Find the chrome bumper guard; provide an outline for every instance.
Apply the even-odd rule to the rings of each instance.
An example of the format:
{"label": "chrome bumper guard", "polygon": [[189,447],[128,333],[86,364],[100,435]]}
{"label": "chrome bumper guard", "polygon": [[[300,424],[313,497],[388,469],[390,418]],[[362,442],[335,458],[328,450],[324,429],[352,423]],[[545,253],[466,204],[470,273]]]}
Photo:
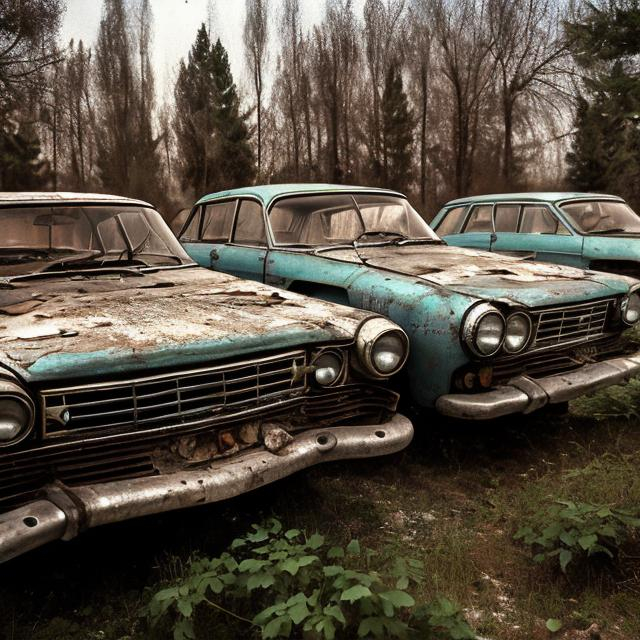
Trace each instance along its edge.
{"label": "chrome bumper guard", "polygon": [[163,475],[123,480],[72,488],[55,485],[46,488],[44,497],[27,505],[0,515],[0,563],[57,539],[71,539],[85,529],[142,516],[198,505],[221,501],[263,486],[321,462],[372,457],[398,452],[409,444],[413,436],[412,421],[398,413],[387,422],[375,425],[341,426],[306,431],[296,434],[292,442],[275,454],[261,448],[248,450],[223,459],[218,459],[206,467]]}
{"label": "chrome bumper guard", "polygon": [[488,392],[473,394],[449,394],[439,397],[436,402],[436,409],[443,415],[461,419],[487,420],[515,413],[530,413],[548,404],[565,402],[606,387],[626,382],[633,376],[640,374],[640,350],[632,355],[585,365],[574,371],[538,379],[521,376],[511,379],[508,383]]}

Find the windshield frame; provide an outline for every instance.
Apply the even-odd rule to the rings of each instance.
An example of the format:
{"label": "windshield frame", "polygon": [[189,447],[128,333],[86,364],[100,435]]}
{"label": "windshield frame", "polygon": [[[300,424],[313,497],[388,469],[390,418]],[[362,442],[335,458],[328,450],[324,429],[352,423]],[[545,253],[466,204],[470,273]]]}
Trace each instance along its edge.
{"label": "windshield frame", "polygon": [[431,233],[433,237],[426,236],[418,238],[401,239],[403,243],[407,243],[425,241],[446,244],[422,217],[411,205],[407,196],[399,192],[389,190],[371,189],[346,189],[329,189],[324,191],[308,190],[284,193],[272,198],[265,210],[269,246],[274,248],[305,252],[314,252],[320,250],[353,248],[358,245],[363,246],[386,245],[398,242],[398,237],[373,241],[360,244],[357,239],[350,243],[334,243],[320,244],[302,247],[291,244],[277,242],[271,224],[271,211],[281,200],[307,196],[340,195],[350,196],[354,202],[354,206],[364,227],[361,210],[354,197],[368,195],[398,198],[406,202],[423,221]]}
{"label": "windshield frame", "polygon": [[[574,198],[569,198],[554,202],[554,207],[557,211],[559,215],[569,228],[577,234],[584,237],[606,237],[607,233],[592,234],[577,227],[570,215],[563,209],[563,205],[578,204],[592,202],[603,202],[623,204],[630,208],[640,221],[640,215],[635,210],[631,209],[630,205],[622,198],[615,196],[608,196],[603,194],[602,196],[594,196]],[[611,235],[623,237],[625,233],[635,235],[636,232],[618,232]]]}
{"label": "windshield frame", "polygon": [[[189,256],[176,238],[176,241],[184,253],[186,257],[178,255],[166,256],[173,262],[165,264],[135,265],[109,265],[110,260],[106,260],[104,265],[100,266],[89,261],[85,264],[79,262],[74,265],[73,256],[82,252],[69,248],[60,250],[60,256],[67,255],[70,259],[71,267],[58,270],[37,269],[30,272],[2,275],[0,280],[4,281],[18,279],[27,279],[35,276],[48,277],[58,276],[63,277],[81,272],[96,271],[94,272],[123,270],[144,272],[195,266],[197,263]],[[0,212],[5,210],[32,209],[41,209],[45,212],[55,214],[55,209],[67,209],[78,208],[83,210],[97,207],[102,208],[114,208],[125,207],[129,209],[133,208],[153,213],[159,217],[171,236],[175,237],[162,215],[154,206],[142,201],[131,199],[89,199],[85,200],[60,198],[53,200],[23,200],[15,202],[8,200],[0,202]],[[82,213],[93,228],[86,211]],[[102,239],[97,235],[98,241],[104,251]],[[56,254],[56,248],[52,247],[53,253]],[[25,246],[24,251],[31,250]],[[40,249],[33,247],[34,252]],[[48,264],[55,264],[54,260]],[[111,255],[108,253],[101,257]]]}

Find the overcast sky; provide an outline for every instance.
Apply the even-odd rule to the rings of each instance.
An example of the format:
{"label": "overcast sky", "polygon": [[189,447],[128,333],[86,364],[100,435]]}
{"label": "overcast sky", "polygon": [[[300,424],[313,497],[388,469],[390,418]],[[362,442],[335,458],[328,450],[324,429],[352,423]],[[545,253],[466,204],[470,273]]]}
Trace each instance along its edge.
{"label": "overcast sky", "polygon": [[[242,37],[245,9],[245,0],[151,0],[154,23],[153,63],[156,74],[156,88],[160,102],[171,95],[179,60],[186,57],[201,23],[208,20],[209,6],[214,5],[213,31],[221,40],[228,52],[234,78],[241,87],[248,88],[245,70]],[[64,17],[60,36],[62,44],[66,45],[71,38],[84,41],[85,45],[94,46],[99,26],[103,4],[101,0],[66,0],[67,9]],[[301,0],[303,23],[308,26],[322,19],[324,12],[324,0]],[[280,9],[280,0],[270,0],[275,13]],[[356,11],[360,11],[364,0],[355,2]]]}

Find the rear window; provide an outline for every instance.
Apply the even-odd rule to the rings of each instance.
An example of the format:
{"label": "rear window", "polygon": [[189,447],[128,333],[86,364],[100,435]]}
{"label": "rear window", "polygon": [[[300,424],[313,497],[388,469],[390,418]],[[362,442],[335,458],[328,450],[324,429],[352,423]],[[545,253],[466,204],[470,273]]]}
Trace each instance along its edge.
{"label": "rear window", "polygon": [[492,217],[493,205],[482,205],[474,208],[465,228],[465,233],[474,232],[493,232]]}
{"label": "rear window", "polygon": [[459,233],[464,217],[465,207],[456,207],[449,210],[441,221],[436,230],[439,235],[442,236]]}
{"label": "rear window", "polygon": [[519,205],[497,205],[495,212],[495,232],[508,232],[515,233],[517,230],[520,207]]}

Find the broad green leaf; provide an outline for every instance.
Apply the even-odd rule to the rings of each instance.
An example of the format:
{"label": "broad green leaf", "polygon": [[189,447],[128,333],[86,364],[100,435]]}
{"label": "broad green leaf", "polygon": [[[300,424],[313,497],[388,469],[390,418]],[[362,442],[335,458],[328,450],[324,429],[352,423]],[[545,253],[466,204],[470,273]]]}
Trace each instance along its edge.
{"label": "broad green leaf", "polygon": [[288,609],[288,613],[292,620],[295,625],[298,625],[310,615],[310,612],[307,606],[307,602],[299,602],[292,607]]}
{"label": "broad green leaf", "polygon": [[176,606],[181,615],[185,618],[191,618],[193,612],[193,608],[191,600],[187,598],[177,600]]}
{"label": "broad green leaf", "polygon": [[257,588],[261,588],[265,589],[271,586],[275,583],[275,579],[273,575],[269,573],[264,572],[260,573],[257,573],[250,576],[247,581],[247,589],[251,591]]}
{"label": "broad green leaf", "polygon": [[333,546],[335,547],[331,547],[327,553],[327,558],[331,559],[338,558],[343,558],[345,555],[344,549],[341,547]]}
{"label": "broad green leaf", "polygon": [[264,567],[270,564],[268,561],[262,560],[258,560],[249,558],[242,561],[239,565],[238,570],[244,573],[244,572],[255,573],[259,571]]}
{"label": "broad green leaf", "polygon": [[195,635],[192,621],[188,619],[182,618],[175,623],[173,636],[175,640],[195,640]]}
{"label": "broad green leaf", "polygon": [[332,577],[340,574],[344,572],[344,568],[339,565],[327,565],[323,567],[323,571],[324,575],[328,577]]}
{"label": "broad green leaf", "polygon": [[409,584],[409,580],[407,576],[401,576],[396,582],[396,588],[404,590],[404,589],[408,588]]}
{"label": "broad green leaf", "polygon": [[558,631],[562,628],[562,621],[558,619],[550,618],[546,620],[546,627],[550,632],[554,633]]}
{"label": "broad green leaf", "polygon": [[353,555],[359,555],[361,552],[360,545],[358,540],[355,539],[350,541],[346,548],[346,552]]}
{"label": "broad green leaf", "polygon": [[573,557],[573,553],[566,549],[562,549],[559,555],[559,561],[562,571],[566,573],[566,568],[569,563]]}
{"label": "broad green leaf", "polygon": [[289,573],[294,577],[298,572],[299,568],[299,564],[297,559],[293,558],[289,558],[283,562],[281,566],[282,571],[285,571]]}
{"label": "broad green leaf", "polygon": [[291,529],[284,533],[286,538],[290,540],[300,535],[301,531],[298,529]]}
{"label": "broad green leaf", "polygon": [[334,640],[336,631],[335,626],[333,622],[330,618],[325,618],[318,623],[315,627],[316,631],[323,633],[325,640]]}
{"label": "broad green leaf", "polygon": [[399,590],[393,590],[391,591],[383,592],[379,594],[381,598],[385,599],[392,603],[396,607],[411,607],[415,605],[415,600],[407,593],[403,591]]}
{"label": "broad green leaf", "polygon": [[325,542],[325,537],[317,533],[315,533],[307,539],[307,544],[310,548],[314,550],[320,548]]}
{"label": "broad green leaf", "polygon": [[369,617],[362,620],[358,628],[358,637],[366,637],[372,634],[374,637],[379,638],[384,636],[384,626],[381,618],[377,617]]}
{"label": "broad green leaf", "polygon": [[344,625],[346,625],[346,620],[343,613],[341,609],[338,605],[333,605],[331,606],[326,606],[323,610],[324,614],[332,617]]}
{"label": "broad green leaf", "polygon": [[598,539],[597,535],[593,534],[588,534],[590,535],[585,535],[581,536],[578,540],[579,545],[581,546],[584,551],[589,550],[592,546],[596,544]]}
{"label": "broad green leaf", "polygon": [[307,566],[317,561],[319,562],[320,560],[318,556],[314,555],[309,555],[305,556],[299,557],[297,561],[299,566],[302,567]]}
{"label": "broad green leaf", "polygon": [[369,588],[365,586],[361,585],[354,585],[354,586],[344,591],[341,595],[340,599],[344,601],[348,601],[352,603],[365,597],[371,596],[372,594]]}

